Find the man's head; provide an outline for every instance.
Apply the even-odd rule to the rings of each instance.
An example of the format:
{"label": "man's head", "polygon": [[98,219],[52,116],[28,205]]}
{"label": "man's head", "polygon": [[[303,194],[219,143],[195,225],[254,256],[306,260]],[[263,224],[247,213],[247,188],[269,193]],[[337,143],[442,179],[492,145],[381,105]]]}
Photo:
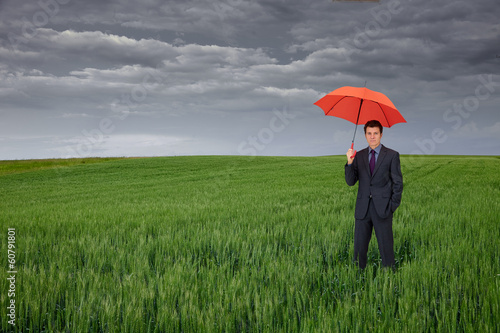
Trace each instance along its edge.
{"label": "man's head", "polygon": [[379,121],[375,120],[371,120],[366,123],[364,127],[365,136],[370,148],[374,149],[375,148],[380,144],[380,141],[382,137],[383,131],[383,127]]}

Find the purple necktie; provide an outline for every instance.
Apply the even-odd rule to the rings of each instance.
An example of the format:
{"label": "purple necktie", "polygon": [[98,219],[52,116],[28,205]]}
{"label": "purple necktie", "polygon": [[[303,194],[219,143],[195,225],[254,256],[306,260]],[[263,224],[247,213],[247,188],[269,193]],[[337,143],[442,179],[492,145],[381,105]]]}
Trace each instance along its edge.
{"label": "purple necktie", "polygon": [[371,173],[372,175],[375,167],[375,150],[372,150],[371,153],[371,157],[369,163]]}

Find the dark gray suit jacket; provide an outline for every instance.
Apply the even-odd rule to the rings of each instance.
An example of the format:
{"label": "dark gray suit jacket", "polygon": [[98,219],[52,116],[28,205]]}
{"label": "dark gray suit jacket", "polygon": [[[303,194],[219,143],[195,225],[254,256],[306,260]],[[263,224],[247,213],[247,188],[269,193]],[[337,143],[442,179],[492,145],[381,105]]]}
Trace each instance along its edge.
{"label": "dark gray suit jacket", "polygon": [[375,167],[373,175],[370,175],[368,152],[368,147],[358,152],[355,157],[351,165],[345,165],[345,180],[349,186],[353,186],[359,181],[357,198],[355,212],[355,219],[363,219],[366,215],[368,208],[370,198],[372,198],[377,213],[380,217],[385,218],[392,214],[400,204],[403,190],[403,182],[400,164],[399,153],[382,145]]}

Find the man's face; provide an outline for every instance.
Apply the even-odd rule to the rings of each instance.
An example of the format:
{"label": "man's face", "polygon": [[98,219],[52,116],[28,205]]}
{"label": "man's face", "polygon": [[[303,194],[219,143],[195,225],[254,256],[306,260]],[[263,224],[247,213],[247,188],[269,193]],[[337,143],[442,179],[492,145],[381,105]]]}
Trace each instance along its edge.
{"label": "man's face", "polygon": [[380,141],[382,137],[382,133],[381,133],[379,128],[377,127],[367,127],[366,130],[365,136],[370,148],[374,149],[375,148],[380,144]]}

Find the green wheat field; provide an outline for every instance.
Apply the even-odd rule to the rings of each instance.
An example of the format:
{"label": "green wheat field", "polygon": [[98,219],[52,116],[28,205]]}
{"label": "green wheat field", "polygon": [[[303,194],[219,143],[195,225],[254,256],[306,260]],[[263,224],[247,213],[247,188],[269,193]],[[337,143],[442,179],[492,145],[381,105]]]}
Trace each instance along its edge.
{"label": "green wheat field", "polygon": [[[375,234],[370,245],[368,268],[361,272],[352,262],[356,187],[347,187],[344,178],[345,156],[315,157],[274,157],[204,156],[120,159],[89,159],[0,162],[0,274],[1,332],[500,332],[500,158],[495,156],[402,156],[401,160],[404,182],[403,201],[394,216],[396,266],[394,270],[381,269]],[[15,295],[9,296],[11,288],[8,245],[15,245]],[[15,326],[11,325],[8,306],[15,300]],[[8,228],[15,229],[15,243],[8,241]]]}

